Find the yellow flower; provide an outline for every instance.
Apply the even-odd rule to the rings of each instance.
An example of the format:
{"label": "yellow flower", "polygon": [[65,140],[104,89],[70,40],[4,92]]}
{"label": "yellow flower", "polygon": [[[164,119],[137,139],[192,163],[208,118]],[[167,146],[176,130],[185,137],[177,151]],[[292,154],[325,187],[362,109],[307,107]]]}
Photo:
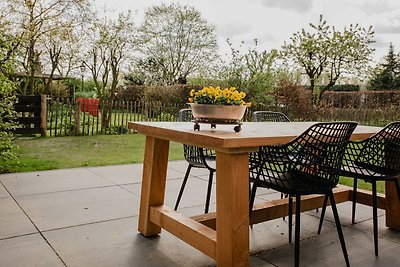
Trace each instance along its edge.
{"label": "yellow flower", "polygon": [[245,98],[246,94],[243,92],[238,91],[235,87],[223,88],[219,86],[213,87],[212,85],[207,87],[203,87],[203,89],[197,91],[193,89],[189,92],[189,97],[188,101],[192,103],[208,104],[235,105],[242,105],[247,104],[242,100]]}

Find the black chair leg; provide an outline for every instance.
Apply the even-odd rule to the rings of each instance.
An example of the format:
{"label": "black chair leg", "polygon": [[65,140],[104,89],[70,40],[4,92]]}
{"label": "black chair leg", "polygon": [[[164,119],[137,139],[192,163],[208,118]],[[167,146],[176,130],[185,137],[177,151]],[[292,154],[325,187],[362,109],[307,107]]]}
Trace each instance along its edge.
{"label": "black chair leg", "polygon": [[394,180],[398,196],[400,202],[400,188],[398,179],[397,178]]}
{"label": "black chair leg", "polygon": [[353,187],[352,204],[352,224],[355,224],[355,214],[356,210],[357,194],[357,180],[355,177],[353,183]]}
{"label": "black chair leg", "polygon": [[318,230],[318,234],[320,234],[322,227],[323,223],[326,210],[328,199],[328,195],[325,195],[323,204],[321,212],[320,220]]}
{"label": "black chair leg", "polygon": [[214,171],[211,171],[210,169],[209,177],[207,193],[206,199],[205,210],[205,214],[208,213],[209,209],[210,200],[211,194],[212,186]]}
{"label": "black chair leg", "polygon": [[188,179],[192,166],[192,165],[189,164],[187,169],[186,172],[185,176],[182,183],[179,194],[178,193],[178,197],[174,208],[175,212],[178,208],[183,192],[186,185],[186,183]]}
{"label": "black chair leg", "polygon": [[372,185],[373,201],[373,223],[374,241],[375,255],[378,256],[378,228],[377,209],[377,196],[376,181],[372,181]]}
{"label": "black chair leg", "polygon": [[329,194],[330,201],[333,213],[335,220],[335,222],[337,229],[343,253],[345,259],[346,265],[348,267],[350,266],[349,260],[346,247],[344,238],[343,234],[339,217],[335,201],[334,196],[332,191],[331,191],[327,194]]}
{"label": "black chair leg", "polygon": [[[282,192],[280,195],[280,199],[283,199],[284,198],[284,194]],[[284,220],[285,220],[285,216],[281,218],[283,219]]]}
{"label": "black chair leg", "polygon": [[257,188],[257,183],[255,182],[254,181],[253,186],[251,190],[249,204],[249,212],[250,224],[252,228],[251,217],[251,216],[254,204]]}
{"label": "black chair leg", "polygon": [[292,243],[292,221],[293,205],[293,199],[291,195],[288,196],[289,201],[288,214],[289,212],[288,216],[289,222],[288,221],[289,231],[289,243]]}
{"label": "black chair leg", "polygon": [[[299,267],[300,251],[300,209],[301,197],[300,195],[296,195],[296,206],[295,225],[295,267]],[[289,219],[291,216],[290,214]]]}
{"label": "black chair leg", "polygon": [[250,201],[252,186],[251,188],[251,183],[249,180],[249,199]]}

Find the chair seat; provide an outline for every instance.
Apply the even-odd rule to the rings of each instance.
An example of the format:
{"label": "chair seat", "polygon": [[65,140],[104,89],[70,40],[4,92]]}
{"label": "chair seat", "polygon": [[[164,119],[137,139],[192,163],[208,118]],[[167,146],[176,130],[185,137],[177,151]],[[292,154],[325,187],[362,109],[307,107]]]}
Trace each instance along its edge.
{"label": "chair seat", "polygon": [[[205,161],[206,161],[208,166],[207,168],[210,168],[214,170],[216,169],[216,157],[204,157]],[[197,162],[193,161],[191,161],[188,159],[187,158],[187,162],[191,164],[193,166],[199,168],[204,168],[206,167],[204,163]]]}
{"label": "chair seat", "polygon": [[342,166],[341,171],[340,170],[341,175],[348,177],[353,177],[362,179],[368,181],[380,181],[396,179],[397,178],[399,174],[395,172],[391,174],[385,174],[356,164],[357,165],[347,166]]}
{"label": "chair seat", "polygon": [[255,180],[258,185],[270,188],[283,193],[292,195],[297,194],[303,195],[316,194],[324,194],[328,192],[334,188],[337,183],[325,181],[298,171],[294,170],[284,173],[276,173],[270,171],[265,175],[269,177],[264,181],[260,180]]}

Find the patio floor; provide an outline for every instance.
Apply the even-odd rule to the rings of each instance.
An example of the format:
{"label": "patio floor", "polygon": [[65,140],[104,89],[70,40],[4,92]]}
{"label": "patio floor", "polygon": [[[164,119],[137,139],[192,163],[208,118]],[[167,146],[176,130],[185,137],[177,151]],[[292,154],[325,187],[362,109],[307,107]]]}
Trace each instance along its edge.
{"label": "patio floor", "polygon": [[[215,266],[215,261],[165,231],[159,237],[145,238],[137,232],[137,226],[142,168],[141,164],[84,168],[0,175],[0,266],[123,266]],[[379,209],[379,257],[374,257],[372,226],[372,211],[370,207],[357,205],[357,224],[351,225],[351,203],[341,203],[338,207],[350,259],[351,266],[400,266],[400,232],[386,229],[384,211]],[[301,219],[301,266],[345,266],[331,211],[329,207],[321,235],[316,234],[320,214],[314,211],[303,213]],[[292,266],[294,258],[294,245],[288,244],[288,233],[287,220],[278,219],[258,224],[250,230],[251,266]],[[207,171],[193,169],[181,202],[179,211],[186,215],[194,215],[203,213],[207,183]],[[187,165],[184,161],[169,162],[165,203],[173,207]],[[269,190],[259,190],[256,201],[279,198],[280,194]],[[211,210],[215,210],[215,191],[212,196]]]}

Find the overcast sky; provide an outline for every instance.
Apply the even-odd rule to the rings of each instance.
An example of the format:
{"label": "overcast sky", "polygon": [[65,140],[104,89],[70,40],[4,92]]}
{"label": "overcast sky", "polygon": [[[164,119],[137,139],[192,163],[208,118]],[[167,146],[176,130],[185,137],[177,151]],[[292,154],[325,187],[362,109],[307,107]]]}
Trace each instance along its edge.
{"label": "overcast sky", "polygon": [[363,27],[368,27],[372,25],[375,31],[375,44],[373,45],[376,50],[374,60],[380,62],[387,52],[390,41],[394,44],[396,53],[400,51],[400,0],[337,0],[333,1],[325,0],[196,0],[182,0],[176,1],[162,0],[94,0],[97,9],[102,10],[107,9],[109,15],[129,9],[136,12],[136,23],[140,24],[143,19],[144,13],[148,7],[162,3],[177,2],[195,7],[209,23],[215,25],[221,54],[230,52],[225,41],[228,37],[237,49],[241,42],[251,43],[254,38],[258,38],[260,48],[268,50],[275,48],[279,50],[284,41],[288,41],[292,34],[304,28],[309,29],[309,22],[318,23],[320,13],[327,20],[328,25],[335,26],[338,30],[342,30],[344,26],[357,23]]}

